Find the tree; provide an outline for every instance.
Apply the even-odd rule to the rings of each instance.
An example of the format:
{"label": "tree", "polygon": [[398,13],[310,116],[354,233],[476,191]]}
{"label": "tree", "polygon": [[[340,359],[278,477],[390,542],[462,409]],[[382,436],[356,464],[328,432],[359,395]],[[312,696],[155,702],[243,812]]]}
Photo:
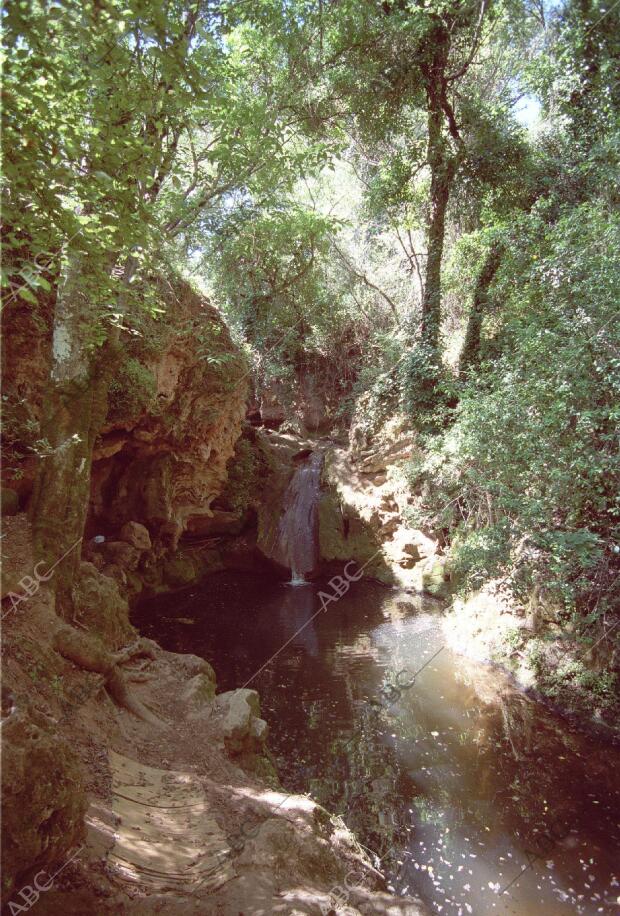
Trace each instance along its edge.
{"label": "tree", "polygon": [[480,356],[482,325],[487,305],[490,287],[499,267],[503,252],[504,243],[502,238],[495,238],[491,242],[476,281],[472,304],[468,320],[466,333],[459,361],[459,375],[463,380],[469,369],[479,364]]}
{"label": "tree", "polygon": [[[479,93],[473,66],[490,69],[486,59],[493,56],[493,26],[505,13],[500,7],[492,11],[487,1],[460,3],[424,4],[390,0],[386,3],[340,4],[334,9],[328,34],[328,73],[334,93],[345,106],[354,149],[363,150],[361,158],[362,179],[367,183],[374,213],[395,221],[403,250],[420,277],[420,312],[409,324],[411,331],[408,387],[413,411],[428,410],[443,398],[441,377],[442,271],[450,203],[456,184],[460,195],[481,199],[484,190],[501,180],[501,170],[512,155],[517,159],[520,139],[496,129],[494,150],[498,153],[498,165],[493,169],[491,151],[484,155],[483,140],[491,138],[494,124],[510,123],[510,97],[495,90]],[[416,223],[424,227],[423,252],[406,232]]]}
{"label": "tree", "polygon": [[[132,313],[145,306],[140,280],[162,263],[162,254],[191,243],[192,227],[205,224],[206,215],[238,189],[282,184],[288,174],[298,173],[305,159],[301,132],[286,108],[291,95],[284,76],[289,61],[270,36],[270,25],[281,35],[285,14],[277,4],[259,3],[249,17],[234,5],[217,9],[199,0],[188,2],[74,2],[50,9],[42,1],[9,7],[4,30],[16,53],[7,73],[8,103],[5,110],[5,143],[8,150],[5,193],[6,244],[15,251],[13,276],[49,251],[53,266],[48,280],[35,266],[17,294],[34,304],[38,288],[56,287],[50,378],[43,432],[46,447],[31,506],[37,550],[53,562],[67,552],[55,578],[66,613],[70,610],[72,581],[80,554],[69,550],[83,534],[93,444],[106,414],[108,389],[124,329],[132,326]],[[309,149],[308,159],[322,156],[322,144]]]}

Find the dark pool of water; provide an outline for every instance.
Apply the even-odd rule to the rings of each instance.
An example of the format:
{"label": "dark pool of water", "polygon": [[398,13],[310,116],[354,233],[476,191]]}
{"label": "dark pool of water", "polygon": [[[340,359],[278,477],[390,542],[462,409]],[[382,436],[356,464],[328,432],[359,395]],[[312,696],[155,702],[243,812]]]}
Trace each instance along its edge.
{"label": "dark pool of water", "polygon": [[198,653],[214,664],[220,691],[247,685],[260,691],[263,716],[270,724],[270,741],[285,788],[310,793],[330,810],[338,813],[376,856],[396,892],[421,894],[435,913],[482,916],[496,913],[535,916],[574,913],[620,913],[620,753],[570,730],[564,722],[520,694],[499,671],[468,662],[443,646],[437,604],[362,581],[322,612],[318,585],[295,588],[246,574],[224,573],[210,577],[203,586],[151,600],[134,611],[133,623],[170,651]]}

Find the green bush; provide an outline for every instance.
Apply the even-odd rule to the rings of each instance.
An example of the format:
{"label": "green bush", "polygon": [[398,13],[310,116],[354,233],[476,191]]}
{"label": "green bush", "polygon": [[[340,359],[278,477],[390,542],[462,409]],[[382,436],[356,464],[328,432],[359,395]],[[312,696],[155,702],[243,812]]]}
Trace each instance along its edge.
{"label": "green bush", "polygon": [[[547,596],[569,616],[576,611],[583,627],[591,610],[611,611],[618,602],[618,548],[620,541],[620,461],[617,434],[620,411],[620,331],[616,320],[620,272],[615,254],[620,246],[620,216],[601,204],[587,203],[557,214],[557,222],[550,222],[544,206],[520,218],[496,279],[503,303],[500,328],[496,319],[488,331],[503,343],[463,384],[450,427],[425,436],[426,457],[408,469],[409,485],[420,496],[413,509],[414,521],[445,530],[458,572],[470,589],[497,575],[508,576],[517,600],[525,602],[534,584],[543,583]],[[437,388],[441,389],[441,375],[418,349],[407,367],[411,407],[432,421]],[[431,381],[414,385],[426,374]]]}
{"label": "green bush", "polygon": [[434,433],[444,428],[451,418],[452,410],[456,403],[456,388],[454,380],[439,358],[437,351],[423,341],[418,341],[408,354],[400,369],[401,395],[404,410],[409,416],[414,427],[425,433]]}

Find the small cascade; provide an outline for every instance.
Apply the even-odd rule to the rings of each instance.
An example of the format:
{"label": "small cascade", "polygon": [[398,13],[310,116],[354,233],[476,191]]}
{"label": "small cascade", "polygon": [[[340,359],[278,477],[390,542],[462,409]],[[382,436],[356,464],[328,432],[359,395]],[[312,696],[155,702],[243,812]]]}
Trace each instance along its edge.
{"label": "small cascade", "polygon": [[313,452],[305,462],[296,470],[284,496],[284,511],[278,527],[278,554],[291,571],[290,585],[304,585],[307,581],[306,576],[316,568],[318,559],[318,502],[323,455],[319,452]]}

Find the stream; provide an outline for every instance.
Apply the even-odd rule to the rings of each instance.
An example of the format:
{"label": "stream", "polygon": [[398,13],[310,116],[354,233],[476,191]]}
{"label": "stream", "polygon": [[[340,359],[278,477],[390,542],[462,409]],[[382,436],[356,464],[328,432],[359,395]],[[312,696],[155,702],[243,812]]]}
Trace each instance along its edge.
{"label": "stream", "polygon": [[395,893],[418,893],[434,913],[451,914],[542,916],[620,912],[620,752],[569,728],[568,724],[515,689],[502,671],[466,661],[443,646],[438,602],[362,581],[354,583],[348,593],[321,611],[320,582],[297,587],[247,573],[225,572],[210,576],[202,585],[148,600],[134,611],[133,624],[168,650],[202,655],[216,668],[219,692],[246,685],[258,690],[282,784],[289,791],[306,792],[345,821],[374,855]]}

